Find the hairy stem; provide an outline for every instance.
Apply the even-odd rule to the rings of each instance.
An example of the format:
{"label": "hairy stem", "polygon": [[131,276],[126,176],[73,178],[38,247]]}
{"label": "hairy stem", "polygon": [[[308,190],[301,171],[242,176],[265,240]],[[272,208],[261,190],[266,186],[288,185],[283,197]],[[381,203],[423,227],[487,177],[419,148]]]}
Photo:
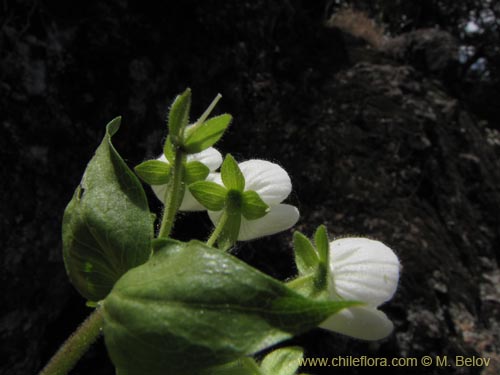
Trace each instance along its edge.
{"label": "hairy stem", "polygon": [[183,167],[186,157],[184,153],[181,149],[177,148],[175,153],[171,179],[167,188],[165,200],[165,207],[158,237],[167,237],[169,236],[175,221],[175,217],[182,199]]}
{"label": "hairy stem", "polygon": [[39,375],[63,375],[68,374],[78,361],[87,351],[92,344],[96,341],[100,334],[103,323],[103,315],[101,307],[97,307],[77,329],[66,341],[42,370]]}

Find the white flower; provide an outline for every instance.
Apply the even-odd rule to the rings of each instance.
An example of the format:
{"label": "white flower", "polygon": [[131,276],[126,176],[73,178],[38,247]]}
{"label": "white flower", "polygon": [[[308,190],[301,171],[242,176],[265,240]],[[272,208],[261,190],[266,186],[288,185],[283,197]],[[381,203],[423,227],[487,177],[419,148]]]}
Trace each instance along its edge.
{"label": "white flower", "polygon": [[[245,179],[245,186],[244,191],[255,191],[260,197],[269,207],[269,212],[261,218],[254,220],[248,220],[242,217],[238,238],[239,241],[245,241],[273,234],[287,229],[291,227],[298,221],[299,215],[298,209],[291,205],[280,203],[290,195],[292,187],[290,178],[285,170],[276,164],[262,160],[250,160],[238,164],[239,167]],[[209,217],[216,226],[223,211],[208,211]],[[212,180],[222,186],[222,182],[220,174],[216,174]]]}
{"label": "white flower", "polygon": [[400,264],[398,258],[390,248],[380,242],[364,238],[344,238],[330,242],[330,270],[332,278],[330,289],[330,297],[335,300],[347,300],[365,302],[365,306],[347,308],[332,316],[322,323],[320,327],[357,338],[368,340],[378,340],[387,336],[393,331],[393,324],[382,311],[376,308],[392,298],[398,285]]}
{"label": "white flower", "polygon": [[[198,161],[202,163],[208,167],[210,171],[210,175],[206,178],[211,180],[213,172],[222,164],[222,156],[219,151],[212,147],[210,147],[199,153],[193,154],[189,154],[187,157],[187,162]],[[202,211],[206,209],[202,206],[197,201],[186,187],[180,209],[182,211]],[[155,194],[160,201],[164,203],[165,195],[167,187],[167,183],[163,185],[153,185],[151,186]],[[168,164],[170,164],[163,153],[157,160],[159,160]]]}

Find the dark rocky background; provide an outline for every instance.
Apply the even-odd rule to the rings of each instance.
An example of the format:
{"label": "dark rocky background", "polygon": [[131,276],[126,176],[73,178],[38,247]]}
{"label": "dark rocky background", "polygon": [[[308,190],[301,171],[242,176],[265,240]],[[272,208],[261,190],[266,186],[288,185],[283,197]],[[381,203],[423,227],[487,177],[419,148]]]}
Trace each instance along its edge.
{"label": "dark rocky background", "polygon": [[[194,1],[150,3],[130,1],[82,2],[7,0],[0,3],[0,237],[2,248],[0,309],[0,374],[35,374],[90,311],[66,279],[61,253],[60,225],[63,211],[104,132],[104,125],[116,115],[123,115],[122,127],[114,143],[131,167],[160,153],[165,130],[164,120],[170,100],[187,86],[193,88],[196,117],[219,91],[224,97],[217,110],[232,113],[236,120],[218,148],[241,159],[262,158],[278,162],[289,171],[295,186],[290,200],[302,210],[298,229],[310,235],[318,224],[326,223],[332,235],[360,234],[384,241],[398,253],[404,266],[397,296],[383,308],[397,326],[393,335],[378,343],[367,343],[317,330],[293,339],[292,343],[305,347],[307,357],[346,355],[380,357],[455,355],[492,357],[490,368],[387,368],[385,374],[496,374],[500,372],[500,225],[499,20],[500,9],[489,1],[349,1],[385,27],[385,35],[359,32],[360,19],[348,26],[326,27],[324,23],[339,11],[341,1]],[[284,280],[294,274],[290,241],[291,231],[274,237],[239,245],[237,255],[271,275]],[[100,342],[79,363],[73,374],[113,374],[113,369]],[[202,237],[209,231],[208,221],[201,213],[180,218],[175,234],[182,239],[193,229]],[[374,368],[304,368],[310,374],[370,374]],[[482,32],[466,33],[463,26],[473,18]],[[159,204],[151,194],[151,210],[159,211]]]}

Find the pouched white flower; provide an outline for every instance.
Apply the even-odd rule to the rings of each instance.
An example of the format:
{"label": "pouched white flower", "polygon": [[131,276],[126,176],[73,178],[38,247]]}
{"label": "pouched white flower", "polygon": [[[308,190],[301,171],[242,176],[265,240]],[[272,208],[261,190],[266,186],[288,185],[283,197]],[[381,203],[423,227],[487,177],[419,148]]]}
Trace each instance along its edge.
{"label": "pouched white flower", "polygon": [[[291,227],[298,221],[299,215],[298,209],[294,206],[281,203],[290,194],[292,187],[290,178],[287,172],[278,165],[264,160],[258,160],[254,159],[237,164],[245,179],[245,186],[244,191],[255,191],[265,203],[269,206],[269,210],[266,215],[258,219],[252,220],[248,220],[242,216],[238,239],[240,241],[245,241],[277,233],[285,230]],[[216,226],[223,211],[208,211],[209,217]],[[223,186],[220,174],[215,174],[211,180]]]}
{"label": "pouched white flower", "polygon": [[[202,163],[209,168],[210,172],[209,176],[206,178],[209,180],[213,178],[214,171],[222,165],[222,156],[220,152],[212,147],[210,147],[199,153],[191,154],[187,155],[187,162],[198,161]],[[206,209],[195,199],[187,188],[185,190],[183,199],[179,210],[184,211],[202,211]],[[155,194],[160,201],[164,204],[165,195],[167,187],[167,183],[163,185],[153,185],[151,186]],[[168,164],[170,164],[163,153],[157,160],[159,160]]]}
{"label": "pouched white flower", "polygon": [[381,242],[363,238],[344,238],[330,242],[330,271],[332,279],[329,291],[332,299],[337,300],[348,300],[364,302],[365,306],[347,308],[332,316],[321,324],[319,327],[361,339],[370,340],[381,339],[389,335],[393,329],[393,324],[382,311],[378,310],[379,306],[393,297],[398,285],[400,264],[398,259],[392,250]]}

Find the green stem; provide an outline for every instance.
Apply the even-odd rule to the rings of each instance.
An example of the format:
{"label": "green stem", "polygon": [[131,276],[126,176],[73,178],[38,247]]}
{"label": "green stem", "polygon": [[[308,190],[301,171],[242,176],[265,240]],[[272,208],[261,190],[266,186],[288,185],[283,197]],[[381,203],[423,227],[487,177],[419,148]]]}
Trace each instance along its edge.
{"label": "green stem", "polygon": [[176,214],[180,205],[182,199],[183,167],[186,157],[183,151],[177,147],[174,158],[172,174],[171,179],[167,188],[165,199],[165,207],[158,237],[168,237],[172,229],[175,219]]}
{"label": "green stem", "polygon": [[218,221],[217,225],[211,235],[206,244],[209,246],[213,246],[213,245],[221,233],[227,221],[229,216],[226,209],[225,209],[222,214]]}
{"label": "green stem", "polygon": [[39,375],[63,375],[68,374],[70,370],[74,367],[77,362],[87,351],[92,344],[96,341],[100,334],[103,323],[103,316],[102,309],[98,306],[66,341],[48,363],[42,370]]}

